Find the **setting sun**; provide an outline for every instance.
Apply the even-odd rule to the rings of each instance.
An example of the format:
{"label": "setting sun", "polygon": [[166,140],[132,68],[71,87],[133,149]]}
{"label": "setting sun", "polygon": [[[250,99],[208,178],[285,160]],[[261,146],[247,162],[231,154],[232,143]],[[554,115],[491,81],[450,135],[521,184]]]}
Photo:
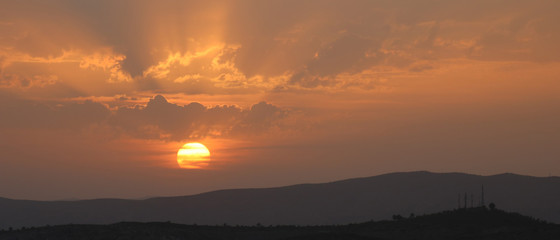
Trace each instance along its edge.
{"label": "setting sun", "polygon": [[208,166],[210,158],[210,153],[207,147],[200,143],[188,143],[184,145],[178,150],[177,157],[177,162],[181,168],[192,169],[199,169]]}

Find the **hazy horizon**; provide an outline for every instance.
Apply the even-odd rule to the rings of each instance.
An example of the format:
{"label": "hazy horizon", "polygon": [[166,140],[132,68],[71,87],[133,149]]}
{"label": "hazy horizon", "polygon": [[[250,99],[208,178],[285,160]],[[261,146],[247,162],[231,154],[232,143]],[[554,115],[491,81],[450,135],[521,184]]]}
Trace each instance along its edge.
{"label": "hazy horizon", "polygon": [[[443,172],[461,172],[480,175],[493,175],[507,172],[533,176],[560,176],[560,110],[560,59],[559,2],[554,0],[442,1],[293,0],[139,1],[8,0],[0,2],[0,197],[39,200],[112,198],[134,198],[187,195],[221,189],[283,186],[302,183],[317,183],[396,172],[420,171]],[[189,162],[179,166],[177,152],[188,142],[204,144],[209,153],[204,148],[186,149],[180,159]]]}

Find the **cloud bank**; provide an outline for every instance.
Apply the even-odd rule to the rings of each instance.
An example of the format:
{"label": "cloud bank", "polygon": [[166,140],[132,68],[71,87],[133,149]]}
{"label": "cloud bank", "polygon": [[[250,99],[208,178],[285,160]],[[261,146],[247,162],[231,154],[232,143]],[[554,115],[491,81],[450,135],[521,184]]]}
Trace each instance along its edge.
{"label": "cloud bank", "polygon": [[0,107],[0,114],[4,117],[0,118],[0,127],[6,129],[54,129],[75,131],[92,127],[97,128],[109,127],[113,132],[125,134],[136,138],[147,139],[158,139],[171,141],[196,140],[208,137],[234,137],[266,134],[270,129],[290,127],[282,122],[288,115],[290,111],[265,102],[254,104],[250,109],[243,109],[234,105],[227,105],[208,107],[196,102],[182,106],[168,102],[161,94],[150,99],[146,105],[122,106],[114,110],[109,109],[106,105],[88,100],[81,102],[46,103],[28,100],[17,99],[12,96],[3,95]]}
{"label": "cloud bank", "polygon": [[463,3],[432,0],[419,2],[403,0],[397,1],[260,1],[256,0],[212,1],[106,1],[82,2],[60,0],[47,3],[43,1],[6,1],[2,3],[0,23],[0,62],[1,67],[0,86],[17,89],[51,87],[50,96],[105,96],[118,93],[130,94],[136,91],[158,91],[168,93],[207,94],[247,94],[271,91],[278,89],[344,89],[349,88],[372,89],[382,84],[387,72],[403,76],[428,72],[442,67],[442,61],[453,59],[469,59],[475,61],[503,61],[558,62],[560,34],[555,29],[560,19],[554,10],[560,7],[558,1],[549,0],[529,1],[471,1]]}

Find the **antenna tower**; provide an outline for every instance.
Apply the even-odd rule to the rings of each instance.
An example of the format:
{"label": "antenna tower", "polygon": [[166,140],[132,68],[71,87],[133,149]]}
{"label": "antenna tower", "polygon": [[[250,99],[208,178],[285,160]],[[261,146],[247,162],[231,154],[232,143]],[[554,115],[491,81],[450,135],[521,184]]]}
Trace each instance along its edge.
{"label": "antenna tower", "polygon": [[484,186],[482,183],[481,190],[481,205],[484,206],[485,206],[484,195]]}

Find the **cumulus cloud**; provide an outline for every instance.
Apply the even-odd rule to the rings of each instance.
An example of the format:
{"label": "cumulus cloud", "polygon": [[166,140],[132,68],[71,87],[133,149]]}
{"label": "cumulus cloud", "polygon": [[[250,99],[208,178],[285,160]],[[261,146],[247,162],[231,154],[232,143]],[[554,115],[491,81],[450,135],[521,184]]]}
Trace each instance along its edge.
{"label": "cumulus cloud", "polygon": [[122,107],[117,110],[110,123],[122,129],[127,133],[136,137],[174,140],[193,139],[203,138],[209,136],[220,136],[227,137],[233,135],[249,135],[262,133],[273,127],[278,126],[278,124],[287,113],[287,111],[265,102],[261,102],[245,110],[233,105],[227,106],[227,105],[207,107],[199,103],[195,102],[182,106],[168,102],[163,96],[157,95],[149,101],[145,107]]}
{"label": "cumulus cloud", "polygon": [[145,105],[125,106],[112,111],[106,105],[88,100],[81,102],[40,102],[29,100],[24,100],[8,94],[2,94],[0,105],[0,128],[31,129],[45,128],[50,129],[65,129],[76,130],[92,126],[107,127],[136,138],[174,140],[197,139],[211,136],[216,137],[230,137],[242,135],[253,135],[265,133],[271,129],[279,127],[281,122],[288,114],[288,111],[262,101],[248,109],[244,109],[233,105],[223,105],[210,107],[194,102],[182,106],[168,102],[165,97],[158,95],[153,98]]}

